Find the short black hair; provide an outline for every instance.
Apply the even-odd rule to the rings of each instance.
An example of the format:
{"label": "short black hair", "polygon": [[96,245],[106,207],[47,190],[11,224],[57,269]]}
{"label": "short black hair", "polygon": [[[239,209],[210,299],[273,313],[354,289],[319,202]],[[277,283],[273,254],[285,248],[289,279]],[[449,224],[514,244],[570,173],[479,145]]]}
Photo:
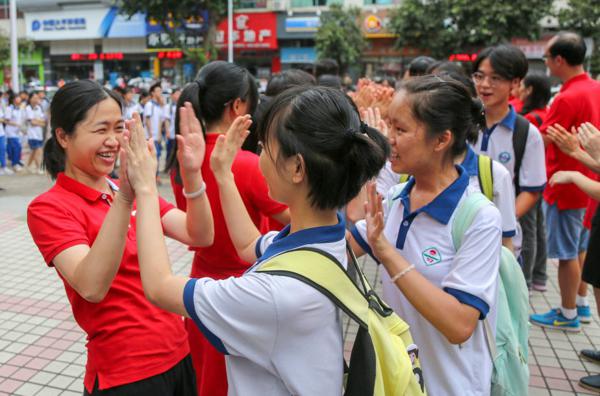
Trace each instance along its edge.
{"label": "short black hair", "polygon": [[477,71],[482,62],[488,58],[495,73],[508,80],[512,80],[516,78],[523,79],[527,73],[528,69],[528,63],[525,54],[518,48],[512,45],[503,44],[489,47],[488,47],[479,53],[474,63],[474,70]]}
{"label": "short black hair", "polygon": [[328,74],[323,74],[318,77],[317,82],[318,85],[342,90],[342,83],[340,77],[336,75]]}
{"label": "short black hair", "polygon": [[337,61],[333,59],[329,58],[325,58],[318,61],[315,65],[315,76],[317,79],[322,75],[326,74],[333,75],[339,75],[339,65]]}
{"label": "short black hair", "polygon": [[149,92],[151,94],[158,88],[162,88],[160,82],[157,82],[155,83],[150,87]]}
{"label": "short black hair", "polygon": [[428,74],[428,70],[432,64],[433,64],[437,61],[433,58],[428,56],[418,56],[411,61],[408,66],[408,70],[409,76],[413,77],[420,76]]}
{"label": "short black hair", "polygon": [[290,69],[273,75],[267,85],[265,95],[271,97],[275,96],[285,90],[294,86],[309,85],[316,85],[316,80],[313,75],[299,69]]}
{"label": "short black hair", "polygon": [[384,165],[389,152],[389,146],[385,137],[376,130],[363,124],[351,99],[340,90],[320,86],[312,87],[301,86],[288,89],[272,99],[257,129],[259,139],[263,142],[266,151],[265,155],[270,155],[270,143],[277,142],[279,146],[279,156],[273,160],[277,162],[295,155],[301,155],[305,163],[309,189],[309,197],[312,207],[322,210],[341,208],[356,196],[367,181],[376,176]]}
{"label": "short black hair", "polygon": [[582,65],[584,62],[587,48],[585,42],[580,35],[572,32],[561,32],[556,37],[548,49],[551,56],[553,57],[560,56],[565,59],[570,66],[575,66]]}

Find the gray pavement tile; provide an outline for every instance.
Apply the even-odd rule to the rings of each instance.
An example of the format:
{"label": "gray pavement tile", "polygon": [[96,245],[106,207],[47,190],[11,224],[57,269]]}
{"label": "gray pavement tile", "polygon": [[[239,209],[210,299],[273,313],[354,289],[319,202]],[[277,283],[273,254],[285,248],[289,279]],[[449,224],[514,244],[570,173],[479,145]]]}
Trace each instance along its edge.
{"label": "gray pavement tile", "polygon": [[546,389],[534,387],[529,387],[529,396],[550,396],[550,391]]}
{"label": "gray pavement tile", "polygon": [[56,396],[60,395],[63,391],[64,390],[56,388],[50,387],[44,387],[35,395],[38,396]]}
{"label": "gray pavement tile", "polygon": [[42,389],[42,386],[37,384],[31,383],[24,383],[21,387],[14,392],[15,395],[29,396],[34,395]]}
{"label": "gray pavement tile", "polygon": [[64,362],[56,361],[54,361],[50,363],[44,368],[44,371],[48,371],[49,372],[58,374],[62,372],[67,366],[68,368],[68,363]]}
{"label": "gray pavement tile", "polygon": [[84,388],[83,382],[83,378],[79,378],[79,379],[74,381],[68,386],[68,390],[78,392],[80,396],[83,392]]}
{"label": "gray pavement tile", "polygon": [[5,363],[9,360],[15,356],[15,354],[10,352],[1,351],[0,354],[0,363]]}
{"label": "gray pavement tile", "polygon": [[61,393],[60,396],[81,396],[81,392],[77,392],[69,391],[68,390]]}
{"label": "gray pavement tile", "polygon": [[51,380],[48,384],[50,386],[62,389],[66,389],[74,380],[79,380],[72,377],[64,375],[57,375],[56,377]]}
{"label": "gray pavement tile", "polygon": [[30,382],[42,385],[47,385],[55,376],[56,378],[56,374],[43,371],[40,371],[32,377],[29,381]]}
{"label": "gray pavement tile", "polygon": [[70,363],[76,360],[80,355],[81,354],[65,351],[67,352],[64,352],[55,359],[56,360],[58,361]]}

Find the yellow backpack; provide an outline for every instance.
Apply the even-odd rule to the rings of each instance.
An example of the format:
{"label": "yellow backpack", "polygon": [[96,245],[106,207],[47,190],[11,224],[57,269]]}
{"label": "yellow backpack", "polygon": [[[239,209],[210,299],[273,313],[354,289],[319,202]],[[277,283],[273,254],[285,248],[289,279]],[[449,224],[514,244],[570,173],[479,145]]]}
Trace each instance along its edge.
{"label": "yellow backpack", "polygon": [[256,271],[276,275],[292,277],[312,286],[327,297],[360,326],[351,353],[350,363],[347,367],[344,396],[394,396],[399,395],[420,396],[425,395],[423,374],[420,367],[417,347],[413,342],[408,325],[389,308],[377,295],[371,287],[357,264],[351,249],[348,249],[352,259],[349,264],[356,267],[359,285],[353,282],[341,264],[332,255],[317,249],[305,247],[286,252],[266,260]]}

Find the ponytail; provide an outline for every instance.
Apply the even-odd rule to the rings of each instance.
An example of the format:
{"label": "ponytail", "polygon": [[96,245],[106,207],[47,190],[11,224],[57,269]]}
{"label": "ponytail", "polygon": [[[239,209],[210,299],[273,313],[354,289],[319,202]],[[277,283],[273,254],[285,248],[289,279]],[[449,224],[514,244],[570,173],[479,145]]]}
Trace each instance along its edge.
{"label": "ponytail", "polygon": [[59,173],[64,171],[65,167],[66,157],[65,152],[63,148],[58,142],[55,136],[55,132],[53,131],[51,136],[46,142],[43,149],[43,154],[42,169],[46,170],[50,175],[53,180],[56,179]]}

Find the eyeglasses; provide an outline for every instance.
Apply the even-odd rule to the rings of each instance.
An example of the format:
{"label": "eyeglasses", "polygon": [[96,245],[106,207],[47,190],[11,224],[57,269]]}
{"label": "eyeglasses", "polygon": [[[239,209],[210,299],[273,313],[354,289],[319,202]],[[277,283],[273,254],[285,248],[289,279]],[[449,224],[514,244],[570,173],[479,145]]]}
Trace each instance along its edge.
{"label": "eyeglasses", "polygon": [[505,78],[495,75],[488,76],[481,72],[476,72],[472,74],[473,81],[474,79],[475,84],[479,84],[483,83],[486,78],[488,79],[490,86],[496,86],[503,82],[508,81]]}

